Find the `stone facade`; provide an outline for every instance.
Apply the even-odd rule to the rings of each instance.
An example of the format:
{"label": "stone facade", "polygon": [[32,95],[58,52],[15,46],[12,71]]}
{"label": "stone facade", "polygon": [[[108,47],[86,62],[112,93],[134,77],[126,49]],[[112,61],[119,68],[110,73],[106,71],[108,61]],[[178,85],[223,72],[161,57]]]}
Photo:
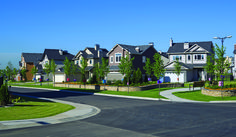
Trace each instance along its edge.
{"label": "stone facade", "polygon": [[217,97],[221,97],[222,96],[227,97],[232,96],[236,96],[236,90],[221,90],[223,91],[219,90],[213,90],[202,88],[201,93],[205,95]]}
{"label": "stone facade", "polygon": [[[106,86],[100,85],[88,85],[72,84],[68,84],[70,85],[66,84],[56,83],[55,86],[58,87],[63,87],[68,88],[68,86],[71,88],[81,88],[97,90],[102,90],[119,91],[128,91],[128,87],[126,86],[112,86],[104,85]],[[139,87],[129,87],[129,91],[140,91],[152,89],[159,88],[159,85],[157,84],[153,84],[155,85],[151,85]],[[178,83],[180,84],[160,84],[161,89],[162,88],[167,87],[184,87],[184,84]]]}

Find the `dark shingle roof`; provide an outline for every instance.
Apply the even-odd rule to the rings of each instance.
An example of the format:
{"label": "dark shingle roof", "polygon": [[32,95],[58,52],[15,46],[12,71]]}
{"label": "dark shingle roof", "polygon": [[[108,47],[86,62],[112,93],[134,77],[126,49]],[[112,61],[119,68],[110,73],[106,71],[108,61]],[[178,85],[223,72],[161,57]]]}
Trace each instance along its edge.
{"label": "dark shingle roof", "polygon": [[[123,48],[125,49],[132,54],[140,54],[140,55],[144,53],[144,51],[145,51],[149,48],[153,46],[154,45],[140,45],[136,46],[121,44],[117,44],[119,45]],[[136,48],[139,47],[140,52],[138,52],[134,49]]]}
{"label": "dark shingle roof", "polygon": [[60,55],[59,50],[60,49],[45,49],[45,51],[44,52],[41,60],[43,60],[45,55],[47,55],[48,59],[51,60],[51,59],[64,61],[65,59],[66,56],[69,60],[73,60],[71,59],[75,56],[65,51],[64,50],[62,55]]}
{"label": "dark shingle roof", "polygon": [[37,64],[38,60],[39,62],[40,60],[41,59],[43,54],[41,53],[22,53],[22,55],[24,58],[25,62],[34,62],[32,63]]}
{"label": "dark shingle roof", "polygon": [[[168,51],[166,52],[169,53],[182,53],[186,51],[187,50],[189,49],[184,49],[184,43],[173,43],[172,47],[169,47]],[[201,47],[208,51],[208,52],[212,52],[213,53],[212,47],[213,47],[212,41],[208,41],[206,42],[188,42],[189,44],[189,48],[193,47],[192,46],[196,44]]]}
{"label": "dark shingle roof", "polygon": [[[99,48],[97,51],[96,49],[95,51],[95,49],[90,47],[86,47],[84,51],[82,51],[82,50],[77,53],[83,53],[80,55],[86,59],[100,58],[98,56],[98,52],[99,49],[100,52],[100,56],[106,58],[107,58],[107,56],[108,50],[104,48]],[[85,51],[87,49],[93,54],[87,54]],[[78,54],[73,58],[73,60],[76,59],[76,58]]]}

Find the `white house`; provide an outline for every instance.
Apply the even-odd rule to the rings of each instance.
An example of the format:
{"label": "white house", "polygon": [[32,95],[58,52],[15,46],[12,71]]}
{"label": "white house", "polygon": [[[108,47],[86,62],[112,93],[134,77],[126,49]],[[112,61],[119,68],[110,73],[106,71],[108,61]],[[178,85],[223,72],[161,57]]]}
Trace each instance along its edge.
{"label": "white house", "polygon": [[212,52],[214,54],[212,41],[200,42],[191,42],[175,43],[174,44],[172,39],[170,39],[170,46],[167,52],[169,56],[169,63],[165,66],[166,70],[165,75],[165,81],[168,82],[178,82],[177,77],[177,76],[174,71],[174,64],[176,60],[179,60],[181,67],[181,73],[179,77],[179,82],[185,82],[202,80],[206,80],[206,73],[204,70],[204,66],[206,65],[207,61],[207,56],[211,55]]}

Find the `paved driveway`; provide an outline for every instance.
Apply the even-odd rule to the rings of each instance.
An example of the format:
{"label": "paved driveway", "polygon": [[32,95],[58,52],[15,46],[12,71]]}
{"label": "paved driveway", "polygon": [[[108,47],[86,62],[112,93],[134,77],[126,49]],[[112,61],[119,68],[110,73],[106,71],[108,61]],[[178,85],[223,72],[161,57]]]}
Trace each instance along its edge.
{"label": "paved driveway", "polygon": [[4,131],[0,131],[0,136],[8,137],[9,136],[34,136],[38,137],[45,136],[66,136],[98,137],[122,137],[126,136],[131,137],[164,136],[176,137],[203,136],[209,137],[228,136],[236,136],[236,108],[235,104],[221,104],[187,103],[179,103],[160,101],[152,101],[120,98],[101,96],[87,95],[54,91],[41,90],[35,89],[30,89],[12,88],[13,91],[30,95],[51,98],[86,104],[98,107],[102,110],[98,115],[82,120],[60,124],[20,129]]}

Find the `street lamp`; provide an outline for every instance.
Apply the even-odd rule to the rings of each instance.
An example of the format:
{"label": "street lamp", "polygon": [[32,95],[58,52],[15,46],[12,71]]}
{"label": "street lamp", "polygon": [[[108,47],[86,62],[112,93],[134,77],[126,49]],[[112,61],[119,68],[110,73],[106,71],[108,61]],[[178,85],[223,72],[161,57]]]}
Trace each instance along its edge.
{"label": "street lamp", "polygon": [[231,36],[221,37],[212,37],[215,39],[221,39],[222,45],[223,47],[223,43],[226,38],[231,38],[233,36],[229,35]]}

